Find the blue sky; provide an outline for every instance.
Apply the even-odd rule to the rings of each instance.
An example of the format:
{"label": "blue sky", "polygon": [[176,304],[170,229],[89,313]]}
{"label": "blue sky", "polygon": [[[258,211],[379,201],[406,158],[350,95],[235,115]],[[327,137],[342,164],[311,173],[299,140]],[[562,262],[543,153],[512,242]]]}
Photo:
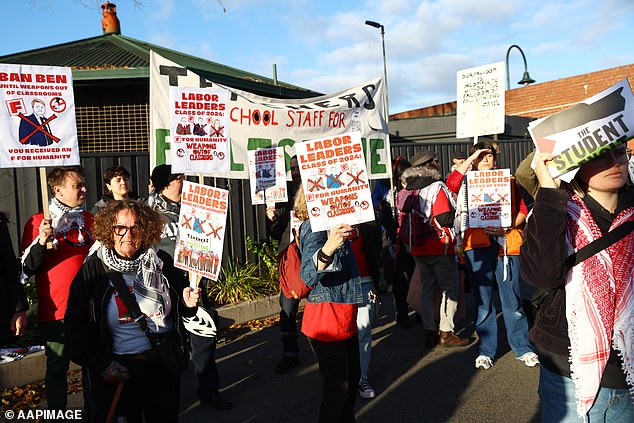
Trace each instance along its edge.
{"label": "blue sky", "polygon": [[[519,1],[509,0],[449,0],[427,1],[397,0],[141,0],[142,7],[136,7],[134,0],[115,0],[123,35],[157,44],[271,78],[275,62],[279,80],[325,93],[330,93],[356,85],[383,74],[380,30],[364,24],[365,20],[377,21],[385,26],[390,114],[454,100],[456,95],[456,74],[458,70],[505,60],[506,51],[513,44],[519,45],[525,53],[531,78],[541,82],[634,63],[634,0]],[[16,0],[4,6],[0,55],[8,54],[101,35],[101,0]],[[514,48],[510,55],[511,88],[523,77],[522,56]]]}

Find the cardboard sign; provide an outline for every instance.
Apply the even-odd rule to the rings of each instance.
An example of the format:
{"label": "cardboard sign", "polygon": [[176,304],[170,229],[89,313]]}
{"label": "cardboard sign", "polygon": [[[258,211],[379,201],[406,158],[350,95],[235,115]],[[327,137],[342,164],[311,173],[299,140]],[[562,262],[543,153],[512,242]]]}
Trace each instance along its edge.
{"label": "cardboard sign", "polygon": [[354,132],[332,137],[316,139],[295,145],[312,231],[318,231],[327,230],[340,223],[355,224],[371,221],[375,219],[365,162],[359,132]]}
{"label": "cardboard sign", "polygon": [[260,149],[253,151],[248,151],[250,180],[251,197],[253,205],[269,203],[288,202],[288,198],[283,147]]}
{"label": "cardboard sign", "polygon": [[14,168],[68,166],[80,164],[71,69],[67,67],[41,66],[6,64],[0,64],[0,141],[0,168]]}
{"label": "cardboard sign", "polygon": [[[172,137],[169,107],[169,87],[219,87],[230,91],[230,101],[228,110],[231,132],[230,157],[230,168],[224,176],[236,179],[249,179],[247,151],[278,146],[284,147],[287,172],[291,157],[295,154],[294,145],[305,140],[326,136],[333,136],[352,131],[360,131],[366,163],[370,179],[391,178],[391,158],[384,100],[385,83],[380,77],[357,86],[328,95],[303,99],[284,99],[264,97],[236,89],[226,87],[206,79],[152,51],[150,57],[150,168],[168,161],[175,146]],[[286,179],[291,180],[289,171]]]}
{"label": "cardboard sign", "polygon": [[467,138],[504,132],[505,102],[504,84],[505,70],[504,61],[468,69],[457,72],[457,98],[456,138]]}
{"label": "cardboard sign", "polygon": [[512,227],[511,196],[511,181],[510,169],[495,169],[491,170],[468,171],[466,175],[468,206],[469,227],[474,228],[481,228],[489,226],[498,227]]}
{"label": "cardboard sign", "polygon": [[184,270],[189,271],[216,281],[220,273],[228,207],[228,191],[200,184],[184,181],[179,219],[179,235],[176,243],[175,256],[175,266]]}
{"label": "cardboard sign", "polygon": [[182,173],[212,175],[222,175],[229,171],[230,160],[229,155],[229,138],[230,140],[228,112],[229,95],[227,91],[218,87],[205,88],[170,87],[170,107],[172,140],[173,144],[171,161],[173,172]]}
{"label": "cardboard sign", "polygon": [[634,136],[634,104],[632,91],[627,78],[598,94],[557,113],[530,123],[528,129],[538,152],[547,152],[556,155],[549,164],[550,173],[554,177],[560,177],[567,182],[571,181],[580,165],[599,156],[608,149],[614,148],[625,143]]}

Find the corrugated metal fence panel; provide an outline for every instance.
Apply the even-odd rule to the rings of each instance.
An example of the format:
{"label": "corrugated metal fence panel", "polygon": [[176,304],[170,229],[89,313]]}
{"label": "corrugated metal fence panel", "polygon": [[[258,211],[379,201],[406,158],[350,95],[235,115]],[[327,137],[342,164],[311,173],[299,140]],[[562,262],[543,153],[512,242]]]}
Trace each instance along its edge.
{"label": "corrugated metal fence panel", "polygon": [[[244,262],[247,258],[251,261],[255,260],[254,255],[246,251],[246,235],[258,241],[266,240],[265,215],[265,206],[252,206],[248,180],[230,180],[223,178],[205,178],[205,184],[230,190],[230,206],[227,219],[227,226],[223,262],[228,258],[235,259]],[[37,168],[24,169],[0,169],[0,210],[8,213],[10,220],[10,230],[15,250],[19,249],[19,242],[24,225],[29,217],[42,209],[39,184],[39,172]],[[132,189],[144,198],[148,196],[149,168],[149,154],[145,152],[127,152],[123,153],[81,153],[81,161],[86,173],[88,210],[100,198],[103,192],[102,174],[106,168],[116,165],[123,166],[131,172]],[[426,148],[437,152],[443,176],[448,174],[452,164],[451,160],[456,149],[468,152],[471,143],[441,142],[399,144],[392,146],[392,157],[402,156],[408,158],[414,155],[419,149]],[[520,161],[534,148],[531,140],[504,140],[498,141],[501,151],[498,167],[504,168],[508,167],[514,172]],[[193,181],[197,181],[194,177],[189,179]]]}

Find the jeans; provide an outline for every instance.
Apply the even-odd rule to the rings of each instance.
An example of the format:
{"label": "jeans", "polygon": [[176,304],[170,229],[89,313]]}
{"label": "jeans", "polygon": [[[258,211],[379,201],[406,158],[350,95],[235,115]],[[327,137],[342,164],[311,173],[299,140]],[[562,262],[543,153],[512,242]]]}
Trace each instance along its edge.
{"label": "jeans", "polygon": [[425,331],[436,331],[436,324],[434,318],[434,308],[436,293],[435,286],[439,287],[442,295],[440,307],[440,330],[446,332],[453,332],[454,328],[454,317],[457,310],[459,295],[459,284],[457,264],[453,255],[437,255],[433,256],[413,256],[419,267],[421,275],[422,292],[420,310]]}
{"label": "jeans", "polygon": [[211,395],[217,392],[219,388],[219,378],[218,371],[215,359],[216,339],[214,338],[203,337],[189,333],[192,352],[191,355],[191,362],[198,382],[197,395],[202,400],[208,399]]}
{"label": "jeans", "polygon": [[[129,369],[130,378],[124,382],[112,421],[123,421],[131,423],[152,422],[178,422],[180,395],[180,377],[170,373],[159,359],[130,359],[116,356],[112,358]],[[89,368],[83,368],[83,375],[85,406],[88,422],[101,422],[105,421],[116,391],[118,384],[109,383],[93,370]]]}
{"label": "jeans", "polygon": [[289,357],[297,357],[299,351],[297,339],[297,331],[296,326],[297,314],[300,301],[294,298],[288,298],[281,291],[279,301],[281,309],[280,312],[280,328],[282,333],[283,355]]}
{"label": "jeans", "polygon": [[358,335],[349,338],[341,341],[330,342],[320,341],[312,338],[308,338],[311,347],[318,360],[319,370],[323,380],[323,395],[320,407],[318,423],[355,423],[354,409],[360,372],[359,367],[359,350]]}
{"label": "jeans", "polygon": [[[497,325],[496,312],[493,302],[493,290],[495,278],[497,279],[500,299],[502,307],[503,317],[507,332],[507,339],[510,346],[518,357],[533,350],[528,340],[528,322],[521,305],[519,286],[520,282],[519,263],[519,256],[498,257],[499,246],[496,242],[492,242],[490,246],[465,251],[466,263],[474,289],[473,293],[477,308],[476,327],[480,340],[478,346],[478,354],[494,358],[497,351]],[[505,257],[508,262],[505,276]]]}
{"label": "jeans", "polygon": [[634,405],[628,389],[614,389],[601,387],[593,405],[585,417],[579,417],[576,410],[575,387],[574,382],[569,378],[555,373],[541,366],[540,371],[539,391],[541,419],[542,423],[630,423],[634,421]]}
{"label": "jeans", "polygon": [[358,335],[359,341],[360,364],[361,378],[367,378],[371,356],[372,344],[372,340],[371,327],[374,321],[376,300],[371,302],[369,299],[369,294],[373,287],[373,283],[370,278],[369,282],[362,282],[363,303],[358,305],[357,320]]}
{"label": "jeans", "polygon": [[45,342],[45,353],[47,358],[47,362],[45,380],[45,391],[47,399],[47,405],[49,410],[65,410],[67,405],[67,375],[69,368],[70,361],[64,354],[64,320],[53,320],[38,323],[42,337]]}

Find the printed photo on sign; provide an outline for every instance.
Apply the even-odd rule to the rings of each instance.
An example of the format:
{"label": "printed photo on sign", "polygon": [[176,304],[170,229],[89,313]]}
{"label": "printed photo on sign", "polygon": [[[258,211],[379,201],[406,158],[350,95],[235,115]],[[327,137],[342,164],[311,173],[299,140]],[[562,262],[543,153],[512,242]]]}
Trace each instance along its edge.
{"label": "printed photo on sign", "polygon": [[550,153],[555,156],[549,164],[549,169],[552,176],[570,182],[575,175],[577,170],[580,165],[600,155],[608,149],[615,148],[625,143],[634,136],[634,102],[631,88],[627,78],[598,94],[557,113],[530,123],[528,129],[534,143],[538,151]]}
{"label": "printed photo on sign", "polygon": [[179,236],[177,240],[175,254],[175,266],[184,270],[189,271],[216,281],[220,273],[225,234],[228,205],[228,191],[223,189],[211,187],[205,185],[184,181],[179,219]]}
{"label": "printed photo on sign", "polygon": [[230,163],[229,138],[230,138],[228,111],[229,96],[227,91],[218,87],[205,88],[169,87],[172,142],[171,147],[171,159],[172,167],[175,172],[182,173],[212,175],[223,175],[229,171]]}
{"label": "printed photo on sign", "polygon": [[504,85],[505,69],[504,61],[463,70],[457,72],[457,97],[456,138],[467,138],[500,133],[504,133],[505,97]]}
{"label": "printed photo on sign", "polygon": [[511,196],[511,182],[510,169],[496,169],[492,170],[469,171],[466,175],[467,181],[468,211],[469,227],[474,228],[481,228],[490,226],[495,227],[512,227]]}
{"label": "printed photo on sign", "polygon": [[[336,135],[346,132],[360,132],[370,179],[391,178],[391,160],[384,100],[385,83],[380,77],[338,92],[313,98],[295,99],[283,99],[260,96],[206,80],[180,64],[173,62],[151,50],[150,55],[150,168],[166,162],[173,155],[175,130],[178,122],[172,124],[169,108],[169,86],[190,87],[210,86],[225,89],[231,93],[228,111],[231,130],[230,168],[224,176],[235,179],[249,179],[247,150],[284,146],[286,164],[295,153],[294,146],[304,140]],[[189,122],[191,132],[196,121]]]}
{"label": "printed photo on sign", "polygon": [[287,202],[288,198],[286,178],[284,150],[281,146],[276,148],[266,148],[248,151],[251,199],[253,205],[271,203]]}
{"label": "printed photo on sign", "polygon": [[297,156],[309,215],[313,231],[327,230],[340,223],[355,224],[371,221],[375,219],[374,211],[372,207],[371,193],[359,132],[353,132],[330,137],[307,141],[296,145]]}
{"label": "printed photo on sign", "polygon": [[0,144],[0,168],[11,168],[67,166],[80,164],[71,69],[64,67],[0,64]]}

